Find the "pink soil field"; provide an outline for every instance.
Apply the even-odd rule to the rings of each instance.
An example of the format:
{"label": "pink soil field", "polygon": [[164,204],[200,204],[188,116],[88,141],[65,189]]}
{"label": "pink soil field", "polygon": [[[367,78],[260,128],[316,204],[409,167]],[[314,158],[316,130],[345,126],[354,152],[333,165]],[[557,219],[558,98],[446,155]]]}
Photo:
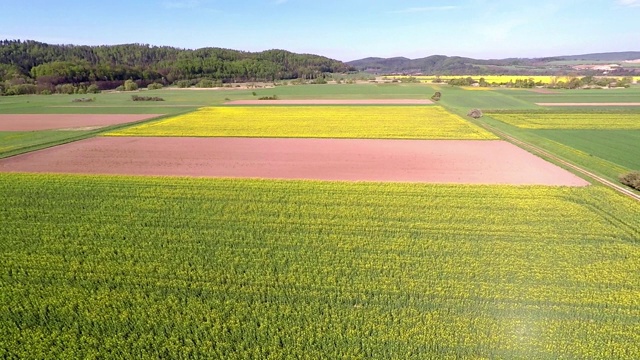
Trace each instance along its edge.
{"label": "pink soil field", "polygon": [[424,99],[307,99],[303,100],[237,100],[225,102],[225,105],[424,105],[433,104],[432,100]]}
{"label": "pink soil field", "polygon": [[590,106],[588,107],[597,106],[640,106],[640,102],[630,102],[628,103],[536,103],[536,105],[543,106],[566,106],[571,107],[575,106],[578,107],[583,106],[585,107]]}
{"label": "pink soil field", "polygon": [[0,172],[67,173],[252,178],[333,180],[481,184],[587,186],[588,182],[507,142],[502,141],[426,140],[362,140],[338,139],[221,138],[126,137],[98,137],[0,160]]}
{"label": "pink soil field", "polygon": [[0,114],[0,131],[23,131],[46,130],[75,129],[92,128],[96,128],[139,121],[160,116],[159,114],[91,114],[89,115],[85,114]]}

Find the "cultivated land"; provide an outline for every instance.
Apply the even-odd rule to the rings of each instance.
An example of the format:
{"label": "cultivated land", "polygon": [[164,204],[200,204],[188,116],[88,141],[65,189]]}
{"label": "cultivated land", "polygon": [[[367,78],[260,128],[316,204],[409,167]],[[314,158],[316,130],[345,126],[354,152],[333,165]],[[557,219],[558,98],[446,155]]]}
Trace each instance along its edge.
{"label": "cultivated land", "polygon": [[135,115],[115,114],[0,114],[0,131],[23,131],[46,130],[65,130],[76,129],[80,130],[101,128],[111,125],[124,124],[148,119],[160,116],[159,114],[139,114]]}
{"label": "cultivated land", "polygon": [[0,171],[66,173],[233,177],[359,181],[382,181],[444,183],[585,186],[588,182],[513,145],[502,141],[414,141],[309,139],[181,138],[94,138],[63,146],[1,160]]}
{"label": "cultivated land", "polygon": [[288,137],[311,138],[375,138],[398,139],[496,139],[496,136],[458,116],[447,111],[441,107],[425,106],[418,107],[402,106],[284,106],[270,107],[234,106],[232,107],[206,107],[194,112],[107,133],[113,136],[201,136],[224,137]]}
{"label": "cultivated land", "polygon": [[0,302],[2,306],[0,348],[19,357],[85,357],[107,353],[127,357],[142,353],[152,357],[283,358],[287,356],[377,358],[474,357],[497,358],[637,358],[640,354],[640,292],[639,203],[599,186],[576,188],[362,183],[0,174],[3,225],[0,229]]}
{"label": "cultivated land", "polygon": [[520,128],[531,129],[592,129],[613,130],[617,129],[640,130],[640,113],[634,114],[613,114],[591,113],[568,113],[560,114],[538,113],[501,113],[497,114],[491,114],[492,118]]}
{"label": "cultivated land", "polygon": [[425,99],[345,99],[302,99],[280,100],[237,100],[226,102],[225,105],[426,105],[433,104],[433,101]]}
{"label": "cultivated land", "polygon": [[631,102],[627,103],[536,103],[537,105],[544,106],[554,106],[565,107],[570,106],[568,107],[579,106],[592,106],[607,107],[630,106],[640,106],[640,102]]}
{"label": "cultivated land", "polygon": [[[0,356],[43,358],[135,357],[282,358],[640,358],[640,203],[599,185],[581,187],[226,179],[1,173],[0,178],[0,295]],[[503,131],[615,182],[620,171],[633,170],[639,156],[634,129],[525,129],[492,118],[502,114],[585,114],[609,118],[639,114],[635,107],[541,107],[536,102],[631,102],[638,99],[640,88],[539,93],[528,90],[495,89],[484,91],[421,84],[282,86],[266,89],[200,91],[148,91],[150,95],[164,97],[163,112],[149,104],[132,104],[128,94],[99,94],[91,107],[67,108],[70,97],[58,96],[0,98],[0,113],[168,113],[169,117],[144,123],[152,125],[203,107],[220,107],[226,101],[276,95],[281,99],[425,99],[440,90],[443,99],[434,106],[399,106],[406,109],[443,108],[476,125]],[[240,142],[235,138],[99,137],[4,160],[15,161],[114,141],[112,159],[143,169],[145,150],[167,168],[186,163],[198,166],[215,156],[215,148],[202,148],[203,154],[179,162],[174,156],[186,147],[138,150],[125,154],[117,149],[128,144],[150,141]],[[330,141],[333,145],[311,147],[313,151],[359,141],[378,141],[387,150],[404,143],[421,144],[405,154],[417,163],[439,163],[439,157],[421,161],[420,156],[458,150],[466,143],[452,140],[435,143],[413,140],[361,140],[275,139],[279,141]],[[491,151],[498,163],[521,151],[501,141],[471,141],[476,146],[498,143],[505,147]],[[476,148],[448,159],[469,161],[465,171],[476,165],[470,158],[483,153]],[[304,144],[288,145],[279,155],[294,158],[305,150]],[[237,151],[238,156],[270,152],[253,144]],[[101,153],[83,150],[67,156],[83,161]],[[481,108],[486,116],[476,120],[464,117],[470,108]],[[140,128],[126,126],[92,131],[82,136]],[[382,110],[386,105],[340,107]],[[188,119],[174,124],[190,130],[194,124]],[[371,155],[363,152],[354,165],[371,160]],[[358,149],[344,150],[355,157]],[[270,106],[251,106],[256,111]],[[274,139],[243,139],[268,142]]]}

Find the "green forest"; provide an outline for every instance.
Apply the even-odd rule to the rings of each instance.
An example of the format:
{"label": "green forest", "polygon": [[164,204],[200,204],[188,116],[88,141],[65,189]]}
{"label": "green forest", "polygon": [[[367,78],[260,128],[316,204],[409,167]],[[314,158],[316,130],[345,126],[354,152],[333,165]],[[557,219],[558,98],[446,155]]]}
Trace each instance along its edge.
{"label": "green forest", "polygon": [[181,49],[173,47],[136,44],[101,46],[53,45],[34,41],[0,40],[0,95],[9,95],[66,92],[70,89],[81,89],[87,92],[113,89],[124,84],[125,80],[133,80],[140,86],[156,83],[167,85],[182,81],[193,83],[203,79],[218,83],[257,81],[272,81],[290,79],[316,79],[328,73],[343,73],[354,69],[339,61],[317,55],[298,54],[283,50],[270,50],[254,53],[221,48]]}

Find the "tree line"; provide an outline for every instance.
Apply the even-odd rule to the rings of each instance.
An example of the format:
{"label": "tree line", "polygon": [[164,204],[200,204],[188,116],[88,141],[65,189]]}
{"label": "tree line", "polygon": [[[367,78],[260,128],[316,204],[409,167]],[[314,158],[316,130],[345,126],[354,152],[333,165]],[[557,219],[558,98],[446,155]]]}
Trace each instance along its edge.
{"label": "tree line", "polygon": [[181,80],[209,79],[213,81],[227,83],[253,81],[271,81],[291,79],[315,79],[327,73],[344,73],[355,69],[339,61],[313,54],[298,54],[283,50],[270,50],[257,53],[218,48],[205,48],[194,50],[163,46],[153,46],[142,44],[100,46],[53,45],[30,40],[0,40],[0,94],[8,95],[26,93],[57,92],[63,84],[71,84],[78,88],[85,89],[92,85],[101,90],[114,88],[121,85],[127,80],[132,80],[141,85],[152,83],[172,84]]}

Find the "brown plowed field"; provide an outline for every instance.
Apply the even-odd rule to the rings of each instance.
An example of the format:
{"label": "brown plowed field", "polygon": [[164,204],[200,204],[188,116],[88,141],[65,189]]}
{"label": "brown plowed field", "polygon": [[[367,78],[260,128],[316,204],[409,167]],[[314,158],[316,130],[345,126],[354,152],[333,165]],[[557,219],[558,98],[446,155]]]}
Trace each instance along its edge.
{"label": "brown plowed field", "polygon": [[307,99],[303,100],[237,100],[225,102],[225,105],[424,105],[433,104],[432,100],[424,99]]}
{"label": "brown plowed field", "polygon": [[98,137],[0,160],[0,172],[36,172],[184,176],[332,180],[484,184],[525,184],[582,186],[589,185],[586,181],[507,142],[502,141],[412,140],[273,139],[267,138],[208,138]]}
{"label": "brown plowed field", "polygon": [[0,131],[23,131],[46,130],[84,128],[96,128],[139,121],[160,116],[159,114],[0,114]]}
{"label": "brown plowed field", "polygon": [[608,103],[536,103],[536,105],[543,106],[559,106],[576,107],[585,106],[583,107],[606,106],[640,106],[640,102],[617,103]]}

